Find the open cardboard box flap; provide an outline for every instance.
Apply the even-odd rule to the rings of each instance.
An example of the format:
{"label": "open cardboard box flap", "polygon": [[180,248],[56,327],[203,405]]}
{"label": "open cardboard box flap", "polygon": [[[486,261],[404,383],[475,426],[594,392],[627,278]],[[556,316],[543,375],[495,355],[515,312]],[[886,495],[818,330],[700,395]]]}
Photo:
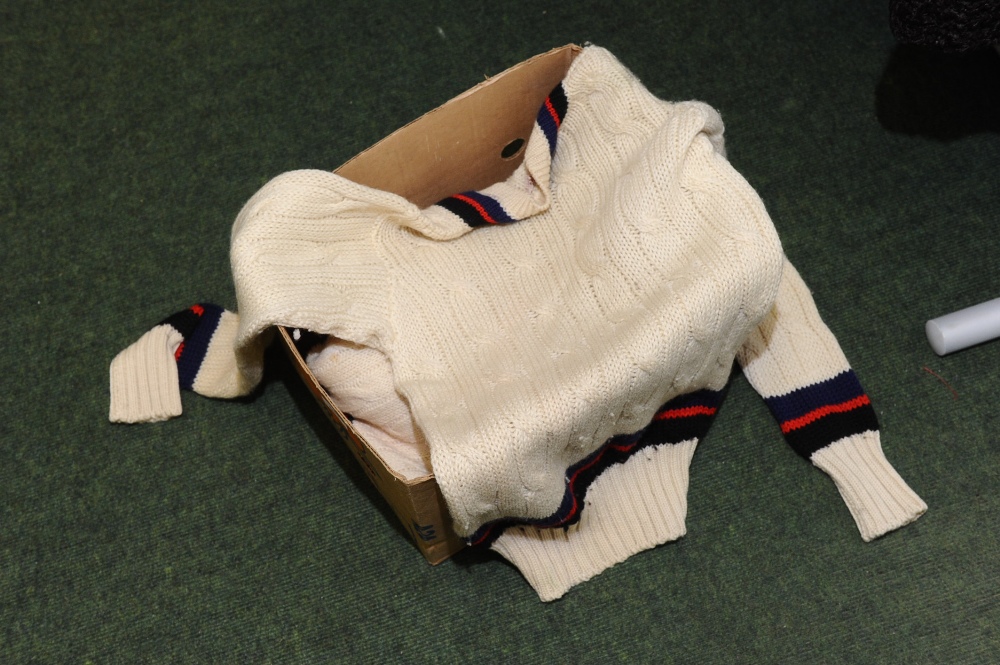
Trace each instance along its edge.
{"label": "open cardboard box flap", "polygon": [[[360,184],[399,195],[423,208],[458,192],[481,189],[510,177],[523,158],[523,149],[506,158],[503,150],[518,139],[527,140],[540,107],[553,88],[563,79],[581,48],[571,44],[533,57],[485,81],[384,138],[337,169],[336,173]],[[404,472],[361,435],[311,373],[287,330],[279,327],[279,338],[306,384],[381,494],[389,503],[428,561],[435,565],[463,547],[463,541],[453,533],[446,506],[432,473]]]}

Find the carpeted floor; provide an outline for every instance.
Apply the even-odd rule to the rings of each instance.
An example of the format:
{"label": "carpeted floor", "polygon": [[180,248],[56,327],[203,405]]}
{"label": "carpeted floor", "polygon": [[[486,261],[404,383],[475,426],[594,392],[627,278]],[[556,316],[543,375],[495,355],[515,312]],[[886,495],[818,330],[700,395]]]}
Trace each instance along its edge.
{"label": "carpeted floor", "polygon": [[[140,0],[48,3],[14,0],[0,8],[0,482],[0,663],[331,663],[335,662],[988,663],[1000,652],[1000,442],[997,431],[1000,341],[938,359],[923,338],[925,319],[1000,296],[997,225],[1000,215],[1000,59],[995,52],[946,57],[894,43],[883,2],[504,2],[205,2],[194,5]],[[881,420],[886,455],[931,507],[917,523],[872,543],[863,543],[831,480],[788,450],[762,402],[740,376],[693,462],[686,538],[632,558],[551,604],[542,604],[515,569],[494,556],[464,553],[435,568],[426,565],[281,356],[273,352],[266,381],[254,397],[227,404],[185,394],[183,418],[139,428],[108,423],[108,364],[113,355],[164,316],[200,300],[236,307],[228,264],[228,230],[242,203],[273,175],[301,167],[330,169],[421,113],[526,57],[569,42],[605,45],[663,99],[701,99],[721,110],[731,160],[764,199],[790,255],[870,393]]]}

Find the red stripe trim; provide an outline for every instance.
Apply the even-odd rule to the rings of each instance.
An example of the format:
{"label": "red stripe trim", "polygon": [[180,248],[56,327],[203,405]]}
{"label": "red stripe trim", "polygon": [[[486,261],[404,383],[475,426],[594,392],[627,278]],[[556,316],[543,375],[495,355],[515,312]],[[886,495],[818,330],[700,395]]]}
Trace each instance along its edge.
{"label": "red stripe trim", "polygon": [[561,121],[557,112],[551,102],[550,98],[547,97],[545,101],[545,106],[555,123],[557,129],[561,126]]}
{"label": "red stripe trim", "polygon": [[473,199],[462,194],[455,194],[453,197],[466,203],[474,207],[484,220],[491,224],[497,224],[496,220],[493,219],[485,209],[485,208]]}
{"label": "red stripe trim", "polygon": [[[573,501],[572,506],[565,516],[564,516],[555,524],[547,525],[542,528],[553,528],[565,523],[571,519],[578,511],[578,500],[575,489],[575,482],[579,474],[595,465],[602,459],[608,448],[606,447],[593,457],[590,462],[585,465],[578,468],[568,480],[568,490]],[[494,527],[490,527],[480,538],[470,543],[474,546],[478,545],[488,538],[492,532]],[[623,452],[627,452],[630,448],[634,447],[635,443],[624,446],[609,446]]]}
{"label": "red stripe trim", "polygon": [[174,357],[175,355],[175,360],[179,360],[183,352],[184,348],[184,342],[182,341],[179,345],[175,352]]}
{"label": "red stripe trim", "polygon": [[559,523],[553,526],[565,523],[575,515],[578,509],[578,502],[575,490],[575,482],[580,473],[596,464],[604,455],[608,448],[605,448],[587,464],[577,469],[569,481],[569,489],[573,502],[572,508],[568,512],[565,517],[562,518]]}
{"label": "red stripe trim", "polygon": [[717,408],[699,405],[669,410],[656,414],[654,420],[662,420],[684,418],[699,415],[713,415],[717,412]]}
{"label": "red stripe trim", "polygon": [[825,416],[835,413],[845,413],[870,404],[870,398],[865,394],[839,404],[823,406],[812,411],[800,417],[784,422],[781,426],[782,432],[786,434],[797,429],[804,427],[816,421]]}
{"label": "red stripe trim", "polygon": [[[640,440],[636,439],[630,443],[624,444],[612,444],[603,448],[586,464],[576,469],[568,479],[568,489],[573,502],[569,511],[555,524],[546,524],[543,528],[553,528],[564,524],[573,518],[580,508],[575,486],[575,482],[581,473],[599,463],[609,450],[613,449],[621,453],[628,453],[637,446]],[[656,414],[654,420],[678,419],[687,417],[703,415],[713,416],[717,411],[717,407],[712,407],[701,405],[695,405],[687,407],[672,409]],[[485,531],[479,539],[471,541],[470,545],[477,546],[489,538],[495,527],[494,525]]]}
{"label": "red stripe trim", "polygon": [[[579,473],[597,463],[603,457],[604,449],[601,453],[595,456],[590,463],[578,469],[568,481],[569,488],[568,489],[573,502],[572,506],[566,515],[561,519],[559,523],[552,525],[547,525],[553,527],[564,523],[575,515],[578,509],[578,502],[574,488],[575,481]],[[491,526],[480,538],[470,544],[474,546],[481,544],[492,532],[494,527]]]}

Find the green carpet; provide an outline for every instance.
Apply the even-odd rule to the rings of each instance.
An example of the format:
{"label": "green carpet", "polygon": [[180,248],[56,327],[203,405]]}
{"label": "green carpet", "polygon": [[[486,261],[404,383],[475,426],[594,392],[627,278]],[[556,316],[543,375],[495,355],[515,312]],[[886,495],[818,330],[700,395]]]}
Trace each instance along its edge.
{"label": "green carpet", "polygon": [[[895,44],[883,2],[507,2],[176,2],[11,0],[0,7],[0,508],[0,662],[5,663],[465,663],[989,663],[1000,653],[1000,448],[997,400],[1000,341],[938,359],[922,335],[926,319],[1000,295],[997,225],[1000,220],[1000,59],[994,52],[950,59]],[[162,317],[200,300],[236,307],[228,264],[228,230],[242,203],[273,175],[300,167],[332,169],[389,132],[483,79],[531,55],[570,41],[609,48],[661,98],[707,100],[726,120],[729,157],[765,200],[783,242],[876,404],[888,458],[931,507],[916,524],[864,544],[831,481],[788,450],[762,402],[740,376],[693,462],[686,538],[631,558],[551,604],[542,604],[514,567],[491,555],[465,553],[435,568],[424,563],[279,353],[272,353],[267,381],[251,399],[228,403],[184,395],[184,417],[160,425],[118,426],[107,423],[109,360]]]}

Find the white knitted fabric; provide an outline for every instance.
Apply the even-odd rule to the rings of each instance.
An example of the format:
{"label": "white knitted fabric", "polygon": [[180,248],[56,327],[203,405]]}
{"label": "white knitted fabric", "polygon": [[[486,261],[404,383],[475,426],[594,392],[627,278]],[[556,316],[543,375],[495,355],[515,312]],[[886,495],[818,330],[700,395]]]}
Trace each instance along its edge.
{"label": "white knitted fabric", "polygon": [[[689,470],[697,439],[643,449],[622,463],[609,467],[588,488],[580,521],[566,528],[540,528],[525,524],[508,527],[490,546],[518,567],[543,601],[558,599],[572,587],[639,552],[685,535]],[[820,318],[808,289],[793,266],[786,260],[776,302],[736,355],[751,383],[765,398],[786,394],[802,386],[816,385],[851,368],[835,338]],[[811,462],[831,476],[866,542],[911,522],[924,513],[928,507],[904,481],[883,455],[878,431],[864,431],[826,445],[811,455]],[[338,403],[356,405],[358,416],[375,422],[396,417],[408,408],[384,378],[374,378],[368,388],[374,392],[369,403],[380,408],[365,408],[353,397],[358,377],[333,363],[319,362],[326,351],[310,354],[312,370]],[[365,353],[335,340],[325,343],[336,348],[339,356]],[[399,436],[396,446],[413,448],[415,442]],[[718,391],[722,384],[706,386]]]}
{"label": "white knitted fabric", "polygon": [[[491,547],[517,566],[543,600],[556,600],[577,584],[643,550],[679,538],[686,533],[688,469],[697,441],[692,440],[642,450],[623,463],[609,468],[589,487],[580,521],[567,529],[547,529],[524,525],[507,528]],[[842,350],[820,317],[808,289],[794,267],[786,261],[777,299],[768,315],[753,331],[737,355],[751,383],[765,398],[789,393],[795,389],[819,383],[850,369]],[[864,431],[827,444],[809,457],[813,463],[833,479],[866,543],[915,520],[928,508],[891,465],[881,449],[879,431]]]}
{"label": "white knitted fabric", "polygon": [[387,357],[377,350],[330,337],[320,346],[307,354],[306,360],[310,369],[327,391],[336,397],[336,403],[340,409],[358,419],[374,425],[396,439],[407,442],[419,442],[409,407],[396,391],[392,374],[392,369]]}
{"label": "white knitted fabric", "polygon": [[[110,367],[110,399],[109,420],[126,423],[161,421],[181,415],[182,408],[177,364],[175,360],[175,353],[183,342],[182,334],[170,325],[165,323],[156,326],[114,358]],[[247,394],[257,382],[238,371],[232,351],[239,319],[235,313],[223,311],[208,344],[208,348],[192,386],[197,393],[223,398],[231,398]],[[255,348],[262,349],[262,341],[256,340]]]}
{"label": "white knitted fabric", "polygon": [[113,422],[158,422],[180,415],[182,408],[177,365],[173,355],[182,341],[182,335],[170,326],[161,324],[146,332],[140,339],[118,354],[113,360],[110,367],[110,388],[112,397],[109,412],[109,419]]}
{"label": "white knitted fabric", "polygon": [[[738,354],[738,359],[748,380],[764,399],[782,395],[797,387],[819,383],[851,368],[836,339],[821,319],[809,290],[793,266],[786,262],[777,300],[769,314],[754,331]],[[903,480],[886,459],[882,450],[879,431],[866,431],[831,443],[811,455],[810,460],[833,478],[865,541],[869,541],[915,520],[927,510],[926,504]]]}
{"label": "white knitted fabric", "polygon": [[[698,438],[648,445],[602,469],[580,496],[569,492],[568,469],[580,469],[603,455],[612,436],[637,434],[654,420],[715,412],[705,405],[658,413],[672,399],[722,390],[737,355],[751,383],[766,400],[795,449],[832,477],[866,541],[916,519],[927,508],[883,457],[874,413],[836,341],[819,317],[807,288],[786,259],[759,197],[724,158],[722,121],[713,109],[699,102],[669,103],[656,99],[606,50],[589,46],[576,58],[561,86],[569,109],[550,126],[535,124],[522,164],[509,179],[481,191],[512,223],[475,229],[443,202],[422,210],[401,198],[322,171],[296,171],[274,178],[247,203],[233,226],[231,258],[240,316],[225,313],[194,384],[195,391],[224,398],[248,392],[262,376],[262,349],[271,325],[285,325],[332,336],[307,359],[314,372],[359,428],[386,445],[404,441],[416,474],[425,470],[424,444],[459,536],[499,526],[491,546],[517,565],[544,600],[558,598],[569,588],[637,552],[684,535],[688,469]],[[128,422],[167,418],[180,412],[175,376],[166,363],[181,340],[169,326],[159,326],[112,363],[112,418]],[[583,500],[578,522],[560,530],[524,524],[554,516],[568,496]]]}
{"label": "white knitted fabric", "polygon": [[679,538],[686,533],[687,495],[690,463],[698,442],[691,440],[675,444],[665,444],[639,451],[624,463],[608,467],[588,489],[584,508],[578,522],[566,528],[540,528],[523,525],[508,527],[490,547],[515,564],[544,602],[561,598],[571,588],[639,552]]}
{"label": "white knitted fabric", "polygon": [[672,104],[656,99],[608,51],[590,46],[578,56],[562,84],[570,105],[559,132],[554,162],[538,125],[528,143],[524,163],[508,181],[485,190],[522,222],[471,230],[460,218],[437,205],[423,211],[396,195],[370,189],[323,171],[295,171],[275,178],[248,202],[232,229],[232,265],[241,315],[237,351],[245,373],[259,376],[260,353],[247,349],[268,326],[279,323],[330,335],[383,353],[391,365],[395,386],[430,445],[432,465],[459,535],[468,535],[485,522],[505,517],[542,518],[554,512],[564,497],[566,469],[616,435],[644,428],[660,405],[676,395],[725,380],[737,348],[773,303],[782,267],[780,243],[758,196],[723,157],[722,122],[712,107],[694,102]]}

